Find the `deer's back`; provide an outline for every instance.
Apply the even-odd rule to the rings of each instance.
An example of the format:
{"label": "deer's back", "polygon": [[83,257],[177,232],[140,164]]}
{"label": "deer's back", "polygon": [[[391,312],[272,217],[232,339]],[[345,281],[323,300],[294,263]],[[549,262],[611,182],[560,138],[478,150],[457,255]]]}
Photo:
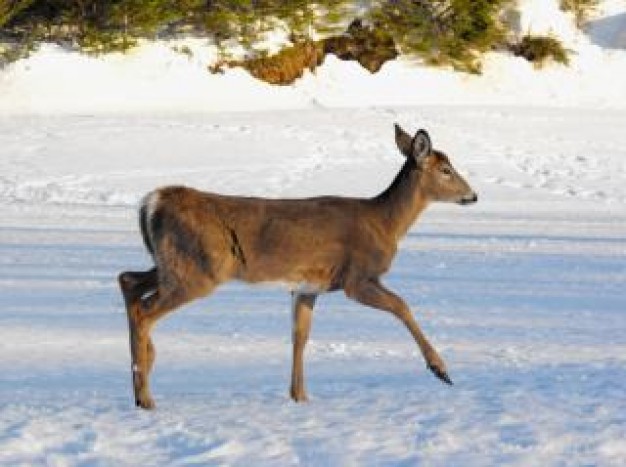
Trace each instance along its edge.
{"label": "deer's back", "polygon": [[302,199],[275,199],[229,196],[204,192],[184,187],[164,187],[151,194],[153,215],[157,211],[175,219],[174,225],[181,225],[198,240],[214,268],[222,268],[218,275],[224,280],[231,277],[251,282],[276,281],[294,284],[310,284],[321,289],[330,290],[341,287],[345,277],[356,264],[361,271],[372,270],[372,274],[380,274],[387,269],[395,251],[395,243],[392,248],[382,239],[380,226],[371,220],[368,200],[330,196]]}

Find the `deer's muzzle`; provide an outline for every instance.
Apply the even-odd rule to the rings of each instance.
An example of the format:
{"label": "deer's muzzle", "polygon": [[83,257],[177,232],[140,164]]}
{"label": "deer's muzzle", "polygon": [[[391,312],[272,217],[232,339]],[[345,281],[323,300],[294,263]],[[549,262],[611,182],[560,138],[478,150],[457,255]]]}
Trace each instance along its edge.
{"label": "deer's muzzle", "polygon": [[464,205],[472,204],[476,203],[478,199],[478,195],[476,193],[472,192],[472,193],[463,197],[459,200],[459,204]]}

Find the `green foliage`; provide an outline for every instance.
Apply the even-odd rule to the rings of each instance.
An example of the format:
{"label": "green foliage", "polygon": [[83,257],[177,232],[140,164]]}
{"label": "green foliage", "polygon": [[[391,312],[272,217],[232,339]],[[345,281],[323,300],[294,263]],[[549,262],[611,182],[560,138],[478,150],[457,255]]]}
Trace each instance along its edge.
{"label": "green foliage", "polygon": [[195,32],[205,34],[220,41],[235,39],[244,44],[252,44],[264,33],[282,23],[297,36],[309,36],[311,32],[318,32],[332,27],[342,20],[347,6],[353,2],[321,0],[313,3],[302,0],[279,1],[273,0],[58,0],[0,0],[0,27],[5,26],[16,28],[32,28],[36,25],[44,25],[49,28],[62,25],[71,32],[71,38],[79,41],[96,42],[96,36],[101,33],[104,42],[112,42],[115,35],[126,39],[152,36],[162,31],[173,31],[183,25],[192,27]]}
{"label": "green foliage", "polygon": [[516,55],[521,56],[541,67],[549,60],[566,65],[569,64],[568,52],[563,46],[559,40],[550,36],[541,36],[525,35],[518,44],[513,46],[513,51]]}
{"label": "green foliage", "polygon": [[28,36],[17,42],[15,42],[0,44],[0,66],[26,57],[37,48],[37,43]]}
{"label": "green foliage", "polygon": [[[0,65],[6,64],[28,56],[37,46],[36,37],[41,34],[37,29],[33,28],[29,30],[19,30],[15,31],[5,40],[0,43]],[[19,16],[21,12],[29,7],[35,0],[0,0],[0,28],[4,28],[6,25],[11,23],[15,17]]]}
{"label": "green foliage", "polygon": [[215,0],[210,3],[210,8],[203,13],[203,24],[207,32],[219,42],[234,39],[246,47],[251,48],[253,44],[261,39],[264,33],[283,26],[295,37],[305,39],[310,38],[313,33],[336,31],[336,26],[344,17],[347,7],[352,2],[321,0],[313,3],[305,0],[278,1],[272,0]]}
{"label": "green foliage", "polygon": [[599,0],[560,0],[560,8],[564,11],[569,11],[573,12],[578,27],[581,28],[586,23],[597,8],[600,2]]}
{"label": "green foliage", "polygon": [[0,28],[4,26],[9,23],[11,19],[22,11],[36,0],[0,0]]}
{"label": "green foliage", "polygon": [[84,10],[77,20],[82,24],[81,34],[78,38],[79,44],[85,49],[96,52],[104,52],[116,50],[126,50],[136,45],[136,38],[154,36],[160,28],[177,18],[176,12],[172,2],[168,0],[123,0],[115,2],[111,2],[100,6],[100,13],[94,16],[85,15]]}
{"label": "green foliage", "polygon": [[[14,44],[4,50],[9,59],[22,56],[40,41],[56,41],[92,53],[124,51],[134,46],[139,38],[156,38],[183,32],[206,37],[214,41],[220,50],[227,51],[234,42],[243,46],[252,58],[261,58],[268,53],[258,47],[266,32],[282,29],[288,33],[294,45],[306,43],[320,36],[334,35],[333,50],[326,50],[346,59],[355,59],[371,70],[376,70],[387,60],[395,57],[396,48],[401,54],[423,58],[429,64],[448,65],[461,70],[479,73],[481,54],[505,43],[506,27],[498,17],[513,0],[370,0],[363,2],[320,0],[313,2],[300,0],[0,0],[0,42]],[[540,57],[545,47],[556,61],[564,60],[554,45],[524,39],[516,46],[520,55]],[[588,11],[599,0],[562,0],[563,8]],[[367,26],[367,33],[363,35],[345,32],[346,25],[361,19]]]}
{"label": "green foliage", "polygon": [[415,55],[425,58],[427,62],[435,64],[449,64],[458,69],[477,73],[480,69],[478,58],[480,53],[490,49],[503,40],[505,30],[496,17],[508,0],[397,0],[379,2],[370,12],[370,17],[375,24],[392,35],[404,54]]}

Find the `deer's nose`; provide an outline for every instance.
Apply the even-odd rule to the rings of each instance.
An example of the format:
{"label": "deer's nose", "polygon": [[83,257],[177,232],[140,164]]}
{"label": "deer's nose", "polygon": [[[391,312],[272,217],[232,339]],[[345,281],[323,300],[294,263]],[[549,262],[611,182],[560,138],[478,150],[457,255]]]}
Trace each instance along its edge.
{"label": "deer's nose", "polygon": [[478,199],[478,195],[474,192],[470,194],[465,196],[460,200],[460,204],[464,205],[477,203]]}

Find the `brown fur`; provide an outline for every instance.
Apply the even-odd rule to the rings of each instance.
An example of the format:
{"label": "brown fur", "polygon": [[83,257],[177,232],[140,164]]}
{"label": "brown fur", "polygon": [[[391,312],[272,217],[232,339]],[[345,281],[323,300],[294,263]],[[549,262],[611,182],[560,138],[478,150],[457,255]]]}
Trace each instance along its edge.
{"label": "brown fur", "polygon": [[[158,319],[186,302],[208,294],[225,281],[237,279],[248,282],[279,281],[294,285],[294,354],[291,395],[295,401],[306,400],[303,371],[303,352],[309,332],[312,311],[317,294],[343,289],[347,296],[361,303],[390,312],[401,320],[414,337],[430,369],[444,381],[450,382],[443,361],[422,333],[405,303],[381,284],[379,279],[389,268],[397,250],[397,243],[432,200],[464,203],[476,202],[476,196],[464,180],[456,173],[443,153],[431,149],[429,136],[422,129],[413,139],[396,125],[396,143],[407,159],[401,170],[389,187],[378,196],[370,199],[335,197],[322,197],[306,199],[271,199],[225,196],[183,187],[163,187],[149,194],[140,211],[140,221],[146,245],[153,256],[156,267],[144,273],[130,272],[122,273],[119,278],[128,313],[135,398],[138,407],[154,408],[147,381],[156,355],[149,333]],[[303,290],[297,291],[298,284],[308,286]]]}

